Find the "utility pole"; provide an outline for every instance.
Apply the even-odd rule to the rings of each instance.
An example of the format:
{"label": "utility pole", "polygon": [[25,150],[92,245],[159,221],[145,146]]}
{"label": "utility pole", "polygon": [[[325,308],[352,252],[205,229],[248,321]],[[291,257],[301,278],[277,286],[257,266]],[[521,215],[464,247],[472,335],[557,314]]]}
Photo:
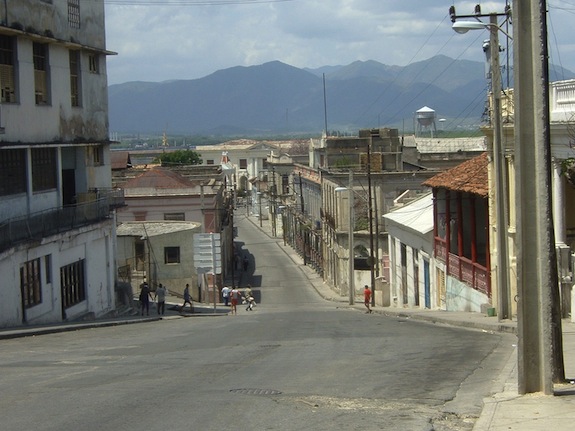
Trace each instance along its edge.
{"label": "utility pole", "polygon": [[354,273],[354,260],[355,256],[354,249],[354,229],[355,225],[354,214],[354,200],[353,177],[353,171],[350,167],[349,176],[349,183],[348,187],[349,193],[349,234],[348,238],[349,250],[348,275],[349,297],[349,305],[354,305],[355,288]]}
{"label": "utility pole", "polygon": [[272,181],[271,198],[271,202],[272,228],[272,236],[275,238],[277,232],[276,219],[276,185],[275,172],[275,168],[272,168]]}
{"label": "utility pole", "polygon": [[518,312],[518,390],[520,394],[543,392],[548,395],[553,395],[553,382],[562,382],[565,376],[564,367],[558,279],[552,213],[551,160],[546,13],[546,0],[513,0],[514,69],[515,145],[516,180]]}
{"label": "utility pole", "polygon": [[367,170],[368,192],[368,211],[370,243],[370,270],[371,292],[371,305],[375,307],[375,268],[374,249],[373,220],[372,190],[371,173],[371,149],[372,137],[370,137],[368,142],[367,149]]}

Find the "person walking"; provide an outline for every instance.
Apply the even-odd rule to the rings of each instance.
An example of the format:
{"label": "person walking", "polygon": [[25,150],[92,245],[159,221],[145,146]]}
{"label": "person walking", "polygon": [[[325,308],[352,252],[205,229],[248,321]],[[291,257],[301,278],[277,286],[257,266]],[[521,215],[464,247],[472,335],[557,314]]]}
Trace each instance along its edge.
{"label": "person walking", "polygon": [[164,315],[165,313],[165,301],[167,293],[167,289],[160,283],[157,288],[155,292],[155,298],[157,301],[158,306],[157,307],[158,311],[158,315]]}
{"label": "person walking", "polygon": [[193,312],[193,306],[191,296],[189,290],[189,284],[186,284],[183,295],[184,299],[184,302],[182,306],[181,307],[180,312],[183,312],[184,309],[186,304],[189,304],[190,306],[190,312],[194,313]]}
{"label": "person walking", "polygon": [[144,315],[144,311],[146,311],[146,315],[149,315],[149,305],[151,297],[150,289],[149,288],[148,284],[145,280],[141,285],[140,287],[140,291],[139,298],[141,309],[141,313],[142,317]]}
{"label": "person walking", "polygon": [[372,311],[370,307],[371,303],[371,295],[372,293],[368,285],[365,285],[364,288],[364,304],[367,309],[366,313],[372,313]]}
{"label": "person walking", "polygon": [[236,314],[237,316],[237,305],[242,296],[238,288],[234,287],[231,291],[230,293],[231,307],[231,314]]}
{"label": "person walking", "polygon": [[253,310],[254,300],[251,285],[248,285],[245,290],[244,293],[244,298],[246,302],[247,306],[246,307],[246,311],[251,311]]}
{"label": "person walking", "polygon": [[229,304],[229,297],[231,290],[228,286],[224,286],[221,291],[225,307],[226,305],[226,308]]}

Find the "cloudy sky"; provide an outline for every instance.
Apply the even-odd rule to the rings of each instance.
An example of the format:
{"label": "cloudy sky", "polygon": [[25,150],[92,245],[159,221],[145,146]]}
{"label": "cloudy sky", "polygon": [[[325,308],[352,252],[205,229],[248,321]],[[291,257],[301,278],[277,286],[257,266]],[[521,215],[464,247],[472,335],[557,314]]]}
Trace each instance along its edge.
{"label": "cloudy sky", "polygon": [[[455,5],[457,14],[471,14],[477,1],[441,0],[105,0],[106,10],[107,49],[119,54],[108,58],[108,75],[109,85],[132,81],[158,81],[201,78],[223,68],[256,65],[276,60],[301,68],[315,68],[327,65],[344,65],[357,61],[375,60],[387,65],[405,65],[441,54],[454,58],[483,61],[482,41],[489,38],[488,31],[473,31],[461,36],[452,31],[448,11],[450,6]],[[575,18],[575,0],[548,0],[551,62],[575,72],[575,40],[572,35]],[[480,1],[483,13],[502,12],[506,1]]]}

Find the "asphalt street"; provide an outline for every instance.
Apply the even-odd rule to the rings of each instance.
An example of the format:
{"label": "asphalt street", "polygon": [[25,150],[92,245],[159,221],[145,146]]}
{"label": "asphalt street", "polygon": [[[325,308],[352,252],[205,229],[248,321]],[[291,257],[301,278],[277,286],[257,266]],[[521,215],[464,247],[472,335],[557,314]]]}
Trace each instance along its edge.
{"label": "asphalt street", "polygon": [[512,352],[516,338],[512,334],[488,332],[427,323],[383,314],[370,314],[323,299],[277,243],[242,217],[236,217],[242,253],[249,256],[250,264],[239,284],[251,284],[258,302],[254,312],[239,307],[238,314],[185,318],[176,316],[134,325],[112,326],[1,341],[0,362],[2,429],[71,430],[271,430],[471,430],[482,409],[482,400],[491,390]]}

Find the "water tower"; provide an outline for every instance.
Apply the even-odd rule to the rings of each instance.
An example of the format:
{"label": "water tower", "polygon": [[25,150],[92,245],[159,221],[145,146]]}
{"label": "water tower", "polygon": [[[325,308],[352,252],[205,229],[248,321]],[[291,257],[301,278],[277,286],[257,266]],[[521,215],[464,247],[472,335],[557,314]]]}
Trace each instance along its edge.
{"label": "water tower", "polygon": [[433,138],[433,134],[437,132],[435,120],[436,115],[434,110],[426,106],[425,106],[415,112],[417,121],[416,128],[416,136],[421,136],[424,130],[429,130],[432,138]]}

